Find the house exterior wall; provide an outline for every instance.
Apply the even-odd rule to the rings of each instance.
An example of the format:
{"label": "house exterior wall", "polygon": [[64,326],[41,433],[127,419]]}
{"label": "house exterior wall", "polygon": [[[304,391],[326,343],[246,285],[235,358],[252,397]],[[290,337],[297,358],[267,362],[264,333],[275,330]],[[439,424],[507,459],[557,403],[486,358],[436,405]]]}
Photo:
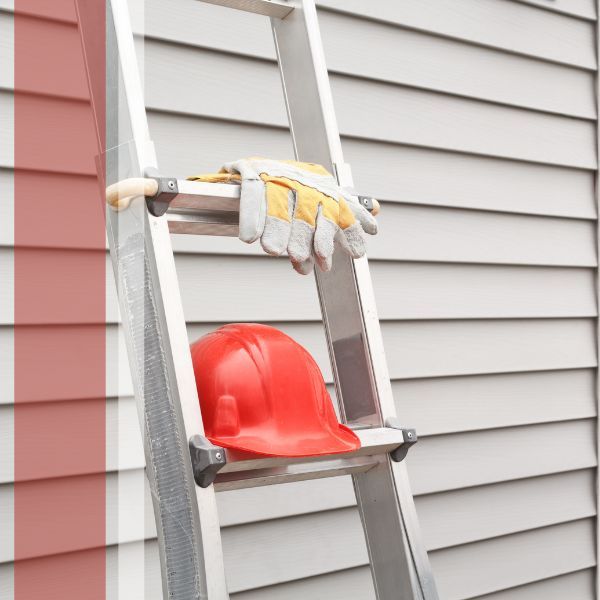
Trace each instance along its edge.
{"label": "house exterior wall", "polygon": [[[593,0],[452,0],[321,0],[319,16],[346,160],[352,165],[357,188],[382,200],[381,234],[369,242],[370,263],[396,402],[402,422],[416,426],[421,439],[407,460],[418,513],[442,600],[526,600],[536,598],[594,599],[596,510],[596,204],[594,184],[596,164],[596,8]],[[181,177],[214,169],[227,160],[248,155],[291,157],[292,150],[268,22],[261,18],[186,0],[148,0],[145,9],[145,84],[150,126],[162,172]],[[367,600],[373,598],[367,555],[350,479],[343,478],[218,494],[229,588],[235,600],[292,600],[296,599]],[[332,382],[313,279],[294,275],[286,259],[274,259],[235,240],[174,236],[176,260],[190,340],[226,321],[262,321],[280,327],[312,351],[328,382]],[[31,25],[65,46],[65,63],[73,69],[73,88],[56,95],[51,76],[32,83],[31,98],[50,118],[68,113],[76,126],[92,126],[72,4],[63,0],[31,17]],[[118,420],[123,442],[118,456],[108,461],[108,487],[140,481],[143,465],[135,408],[123,362],[119,387],[108,381],[108,423]],[[147,598],[160,598],[160,574],[151,512],[148,508],[145,535],[108,537],[110,557],[121,541],[120,568],[127,568],[127,549],[146,548]],[[50,185],[80,186],[82,195],[95,187],[91,162],[75,172],[49,157],[32,164],[31,178],[45,177]],[[4,198],[12,192],[11,123],[3,123],[0,150],[0,192]],[[85,239],[76,247],[30,247],[40,261],[86,261]],[[118,345],[118,317],[108,257],[108,346]],[[76,397],[39,398],[40,406],[72,410],[89,400],[83,391]],[[10,48],[13,15],[5,0],[0,11],[0,41],[3,53]],[[10,584],[11,546],[0,546],[0,597]],[[68,316],[50,324],[75,337],[98,323],[82,323]],[[10,444],[12,405],[0,399],[0,438]],[[87,548],[47,548],[46,560],[73,560]],[[0,71],[0,99],[5,107],[12,104],[11,73]],[[12,474],[5,472],[0,482],[0,510],[10,505]],[[3,230],[0,263],[8,269],[13,255],[8,227]],[[30,324],[41,339],[50,334],[47,321]],[[4,344],[10,340],[12,321],[0,323]],[[1,376],[8,376],[12,365],[0,356]],[[54,473],[83,479],[91,474]],[[63,286],[76,285],[65,272]],[[33,481],[43,495],[45,480]]]}

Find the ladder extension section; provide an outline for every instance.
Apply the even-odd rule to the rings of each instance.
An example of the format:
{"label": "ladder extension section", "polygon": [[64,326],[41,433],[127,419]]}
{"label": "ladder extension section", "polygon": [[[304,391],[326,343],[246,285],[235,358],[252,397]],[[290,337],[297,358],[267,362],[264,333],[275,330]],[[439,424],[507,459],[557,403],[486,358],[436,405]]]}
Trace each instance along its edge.
{"label": "ladder extension section", "polygon": [[[331,272],[315,274],[341,420],[361,438],[361,448],[353,453],[305,458],[252,458],[215,446],[205,439],[171,241],[170,233],[237,236],[240,186],[197,182],[160,176],[148,125],[126,0],[75,0],[97,133],[99,177],[111,209],[106,211],[107,233],[117,286],[132,379],[144,441],[146,466],[156,518],[164,600],[228,600],[215,492],[351,474],[363,526],[377,600],[438,600],[437,592],[421,536],[403,457],[416,440],[415,431],[399,427],[386,361],[367,259],[354,260],[336,251]],[[344,188],[353,189],[351,170],[344,161],[323,52],[314,0],[203,0],[210,3],[270,17],[296,159],[324,165]],[[358,196],[367,208],[378,209],[371,199]]]}

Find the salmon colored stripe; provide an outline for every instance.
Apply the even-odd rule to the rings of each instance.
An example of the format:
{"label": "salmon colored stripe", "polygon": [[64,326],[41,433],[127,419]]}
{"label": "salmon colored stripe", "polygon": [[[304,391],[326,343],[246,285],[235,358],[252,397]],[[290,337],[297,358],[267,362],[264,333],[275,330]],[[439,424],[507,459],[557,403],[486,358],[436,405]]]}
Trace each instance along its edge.
{"label": "salmon colored stripe", "polygon": [[[14,557],[14,600],[104,600],[106,596],[106,541],[105,306],[105,233],[103,207],[94,181],[96,142],[72,0],[15,0],[15,49],[14,154],[15,158],[14,275],[15,312],[14,361],[15,412],[14,417]],[[105,28],[102,9],[98,23],[98,62],[105,63]]]}

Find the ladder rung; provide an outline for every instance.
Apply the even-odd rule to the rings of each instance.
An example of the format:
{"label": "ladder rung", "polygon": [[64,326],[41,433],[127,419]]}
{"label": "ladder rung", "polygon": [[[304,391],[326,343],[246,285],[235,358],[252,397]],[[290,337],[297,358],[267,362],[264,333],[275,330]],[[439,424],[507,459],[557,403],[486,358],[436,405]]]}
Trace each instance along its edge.
{"label": "ladder rung", "polygon": [[286,2],[274,0],[199,0],[207,3],[240,10],[275,18],[284,18],[295,8]]}
{"label": "ladder rung", "polygon": [[[150,202],[158,203],[162,211],[156,212],[151,209],[152,214],[159,216],[166,210],[170,233],[201,235],[238,236],[240,192],[240,184],[225,184],[183,180],[173,178],[139,179],[133,178],[107,188],[107,201],[114,205],[122,201],[126,207],[130,198],[140,194],[145,194]],[[377,201],[367,196],[357,196],[358,201],[375,215],[380,210]],[[170,186],[176,186],[176,191],[171,192],[168,188],[164,189],[165,182]],[[161,201],[164,191],[168,199]],[[108,194],[110,189],[112,196],[109,201]]]}
{"label": "ladder rung", "polygon": [[198,210],[211,211],[219,211],[235,213],[239,213],[240,186],[236,184],[210,183],[177,179],[178,193],[169,206],[169,212],[177,210],[181,210],[194,211]]}
{"label": "ladder rung", "polygon": [[220,473],[215,480],[214,485],[216,491],[226,491],[308,480],[340,476],[365,472],[377,465],[380,459],[375,456],[366,457],[344,458],[308,463],[293,464],[283,467],[272,467],[260,469],[227,473]]}
{"label": "ladder rung", "polygon": [[222,491],[337,476],[367,471],[379,463],[383,454],[387,454],[405,443],[402,430],[383,427],[354,431],[361,441],[361,448],[353,452],[335,455],[298,458],[287,458],[281,457],[244,460],[234,451],[226,450],[227,462],[217,476],[214,484],[217,491]]}
{"label": "ladder rung", "polygon": [[203,235],[238,236],[238,230],[240,185],[209,183],[184,180],[178,180],[177,184],[179,192],[170,204],[167,214],[170,233]]}
{"label": "ladder rung", "polygon": [[230,236],[237,237],[239,232],[238,219],[237,213],[232,218],[231,214],[205,211],[190,213],[176,211],[169,214],[169,229],[170,233],[201,235],[226,236]]}

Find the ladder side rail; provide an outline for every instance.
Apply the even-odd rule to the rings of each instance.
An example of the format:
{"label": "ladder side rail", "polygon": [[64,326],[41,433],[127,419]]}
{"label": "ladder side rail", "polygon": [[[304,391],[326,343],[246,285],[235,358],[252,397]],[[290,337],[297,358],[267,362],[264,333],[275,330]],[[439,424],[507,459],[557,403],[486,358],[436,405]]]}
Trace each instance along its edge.
{"label": "ladder side rail", "polygon": [[257,14],[277,18],[282,18],[289,14],[293,8],[286,0],[200,0],[206,3]]}
{"label": "ladder side rail", "polygon": [[[367,259],[352,260],[338,251],[330,273],[315,273],[341,415],[345,422],[381,426],[396,415]],[[421,536],[414,504],[404,463],[393,463],[384,455],[378,467],[361,474],[352,475],[366,539],[377,598],[383,600],[391,598],[437,600],[438,596],[429,561]],[[340,185],[352,187],[351,173],[344,162],[318,24],[314,0],[296,0],[294,11],[282,20],[271,19],[290,125],[297,159],[323,164],[337,174]]]}
{"label": "ladder side rail", "polygon": [[[167,219],[150,216],[143,198],[138,198],[123,212],[106,209],[106,225],[132,379],[144,442],[147,474],[150,484],[158,536],[164,598],[179,600],[199,599],[228,600],[214,487],[200,489],[194,483],[187,440],[194,434],[203,434],[203,429]],[[109,0],[105,2],[75,1],[99,149],[98,168],[102,187],[130,177],[143,176],[145,169],[158,166],[150,138],[127,4],[127,0]],[[105,42],[105,61],[98,59]],[[106,21],[106,31],[97,31]]]}

